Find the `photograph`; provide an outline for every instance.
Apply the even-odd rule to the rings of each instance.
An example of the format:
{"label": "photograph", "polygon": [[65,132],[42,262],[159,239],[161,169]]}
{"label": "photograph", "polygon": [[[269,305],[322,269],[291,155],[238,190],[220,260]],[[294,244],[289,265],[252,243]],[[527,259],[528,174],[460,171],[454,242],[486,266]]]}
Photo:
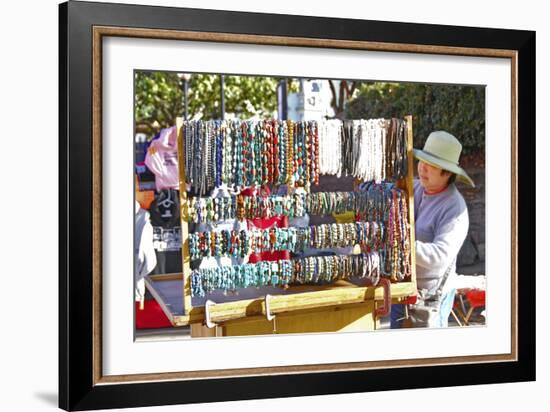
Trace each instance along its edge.
{"label": "photograph", "polygon": [[[302,78],[200,73],[182,73],[136,70],[134,74],[135,164],[135,265],[136,336],[150,339],[157,335],[197,337],[292,333],[366,331],[402,328],[484,326],[485,314],[485,86]],[[202,323],[188,320],[195,308],[202,308],[206,317]],[[216,310],[231,310],[235,313],[221,317]],[[258,313],[242,309],[257,304]],[[365,298],[358,302],[358,290]]]}

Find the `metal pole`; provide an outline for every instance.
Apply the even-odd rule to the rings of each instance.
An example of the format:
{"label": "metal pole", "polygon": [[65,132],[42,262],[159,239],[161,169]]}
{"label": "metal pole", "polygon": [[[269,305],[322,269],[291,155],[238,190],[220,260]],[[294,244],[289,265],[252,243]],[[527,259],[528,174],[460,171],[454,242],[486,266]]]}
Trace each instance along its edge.
{"label": "metal pole", "polygon": [[278,105],[278,116],[279,120],[287,120],[288,116],[287,88],[287,83],[286,79],[280,79],[277,89]]}
{"label": "metal pole", "polygon": [[179,77],[182,83],[183,95],[184,117],[184,120],[187,121],[188,119],[188,96],[189,82],[191,78],[191,74],[187,73],[178,73],[178,77]]}
{"label": "metal pole", "polygon": [[221,120],[224,120],[225,114],[225,108],[224,89],[224,75],[220,75],[220,88],[221,108]]}
{"label": "metal pole", "polygon": [[188,83],[189,83],[187,79],[184,79],[184,120],[188,121]]}

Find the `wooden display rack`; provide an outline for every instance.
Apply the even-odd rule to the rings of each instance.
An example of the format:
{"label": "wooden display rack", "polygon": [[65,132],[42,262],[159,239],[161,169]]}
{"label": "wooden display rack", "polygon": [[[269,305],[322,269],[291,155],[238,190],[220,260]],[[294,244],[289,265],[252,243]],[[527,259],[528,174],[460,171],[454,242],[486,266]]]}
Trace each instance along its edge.
{"label": "wooden display rack", "polygon": [[[191,276],[188,234],[187,206],[182,127],[183,121],[180,117],[177,121],[178,139],[178,155],[180,175],[180,197],[183,273],[177,274],[146,276],[145,281],[147,287],[162,308],[174,327],[191,325],[191,337],[206,336],[254,335],[276,333],[296,333],[342,331],[363,331],[376,329],[379,321],[376,311],[384,299],[384,287],[358,286],[348,281],[340,280],[331,285],[313,286],[298,285],[269,296],[269,303],[266,296],[257,296],[238,300],[234,299],[213,305],[209,305],[207,317],[204,306],[192,306],[190,274]],[[411,248],[411,281],[391,284],[391,297],[394,304],[417,294],[415,261],[414,204],[413,179],[413,141],[412,116],[407,116],[407,139],[408,175],[397,182],[397,186],[406,191],[408,198],[408,213]]]}

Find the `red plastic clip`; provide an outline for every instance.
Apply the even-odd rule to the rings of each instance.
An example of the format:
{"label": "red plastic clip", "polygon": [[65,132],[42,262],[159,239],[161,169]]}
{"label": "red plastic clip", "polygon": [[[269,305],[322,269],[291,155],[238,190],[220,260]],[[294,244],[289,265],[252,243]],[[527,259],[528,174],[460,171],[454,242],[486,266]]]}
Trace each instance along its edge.
{"label": "red plastic clip", "polygon": [[403,304],[415,304],[417,301],[417,295],[413,295],[415,296],[410,296],[405,299],[402,303]]}

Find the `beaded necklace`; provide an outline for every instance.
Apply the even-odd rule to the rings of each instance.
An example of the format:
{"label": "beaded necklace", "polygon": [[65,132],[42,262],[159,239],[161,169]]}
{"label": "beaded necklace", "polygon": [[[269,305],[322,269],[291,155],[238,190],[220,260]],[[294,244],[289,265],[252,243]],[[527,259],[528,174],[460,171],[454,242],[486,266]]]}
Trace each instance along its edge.
{"label": "beaded necklace", "polygon": [[186,172],[186,182],[191,188],[192,177],[188,174],[190,170],[190,166],[192,162],[190,158],[191,152],[190,148],[192,143],[190,136],[190,129],[185,121],[182,127],[182,138],[184,150],[184,164]]}
{"label": "beaded necklace", "polygon": [[378,284],[380,259],[378,252],[374,252],[363,255],[353,255],[317,256],[294,260],[280,260],[276,262],[261,261],[255,264],[246,264],[216,268],[200,269],[191,272],[191,291],[193,297],[203,297],[215,290],[222,289],[224,293],[233,292],[241,288],[269,286],[276,286],[284,288],[293,283],[298,284],[328,284],[338,279],[363,278],[372,278],[372,284]]}
{"label": "beaded necklace", "polygon": [[270,165],[271,169],[270,176],[270,180],[274,185],[278,185],[279,183],[281,171],[281,164],[283,153],[281,149],[281,141],[282,127],[279,121],[275,120],[270,121],[271,133],[271,147],[270,154],[271,158]]}
{"label": "beaded necklace", "polygon": [[264,179],[262,184],[265,185],[273,181],[273,168],[275,153],[273,149],[273,131],[272,122],[268,121],[264,121],[264,144],[263,157],[265,161]]}
{"label": "beaded necklace", "polygon": [[287,135],[287,146],[286,155],[287,159],[285,172],[286,172],[284,183],[286,183],[290,186],[294,185],[293,175],[294,155],[294,123],[290,120],[286,120],[287,131],[286,129]]}
{"label": "beaded necklace", "polygon": [[215,160],[216,158],[215,167],[215,187],[221,186],[222,182],[223,160],[223,138],[221,120],[214,123],[215,147]]}
{"label": "beaded necklace", "polygon": [[257,185],[261,185],[263,180],[263,161],[266,159],[262,156],[263,144],[262,145],[263,139],[262,140],[263,131],[260,123],[257,123],[251,127],[253,127],[253,138],[255,141],[254,151],[254,155],[255,161],[253,165],[253,171],[254,169],[252,184]]}
{"label": "beaded necklace", "polygon": [[285,184],[304,187],[308,192],[311,183],[318,184],[320,174],[344,175],[367,181],[396,180],[406,175],[407,169],[406,136],[407,132],[406,121],[399,119],[372,119],[343,122],[339,120],[294,122],[290,120],[284,121],[185,121],[183,127],[186,176],[192,192],[203,194],[222,184],[235,187],[271,184]]}
{"label": "beaded necklace", "polygon": [[215,122],[208,122],[207,125],[207,150],[208,155],[206,167],[207,173],[207,185],[204,193],[208,193],[214,186],[215,180],[215,166],[216,168],[215,153],[216,149],[215,144],[215,139],[214,132]]}
{"label": "beaded necklace", "polygon": [[242,184],[241,179],[241,167],[240,165],[242,153],[241,152],[241,132],[240,125],[236,122],[232,122],[232,149],[233,149],[231,157],[231,176],[227,177],[230,179],[233,179],[235,185],[239,188]]}
{"label": "beaded necklace", "polygon": [[242,154],[244,185],[247,186],[252,186],[254,182],[253,177],[255,161],[255,153],[254,148],[255,142],[253,132],[251,129],[252,122],[243,122],[243,139],[242,143],[243,149]]}
{"label": "beaded necklace", "polygon": [[[280,121],[184,121],[183,139],[185,148],[186,181],[193,192],[201,196],[223,184],[238,187],[273,183],[304,187],[308,193],[311,182],[316,185],[322,172],[350,175],[363,180],[379,182],[405,176],[407,167],[406,138],[406,122],[398,119],[373,119],[356,121],[304,122]],[[309,214],[325,215],[353,210],[362,222],[338,225],[321,225],[300,230],[275,230],[258,233],[243,231],[236,233],[201,233],[189,238],[189,249],[194,258],[223,255],[246,256],[250,251],[283,250],[299,252],[311,247],[324,248],[341,247],[359,243],[364,250],[378,251],[380,273],[398,281],[410,275],[410,247],[406,198],[400,190],[385,184],[370,184],[364,192],[327,192],[244,198],[237,195],[224,198],[208,198],[189,196],[185,216],[195,223],[209,222],[233,218],[265,218],[276,216],[300,217]],[[323,268],[335,268],[345,274],[355,271],[357,262],[322,260],[299,263],[301,280],[312,281],[323,278]],[[264,278],[269,275],[264,270],[259,277]],[[222,283],[232,282],[224,275]]]}
{"label": "beaded necklace", "polygon": [[222,160],[223,164],[222,183],[228,186],[231,184],[231,176],[233,176],[233,170],[232,166],[233,162],[232,153],[233,153],[233,149],[232,145],[233,141],[232,137],[233,129],[230,122],[223,122],[223,152]]}
{"label": "beaded necklace", "polygon": [[312,175],[312,164],[313,157],[314,143],[312,138],[311,127],[311,122],[307,122],[302,125],[303,130],[302,130],[304,141],[303,153],[302,162],[302,166],[304,170],[304,177],[303,184],[308,192],[310,187]]}
{"label": "beaded necklace", "polygon": [[315,122],[311,122],[311,128],[313,136],[313,142],[314,146],[313,155],[313,183],[318,186],[319,183],[319,174],[320,176],[319,167],[319,137],[317,123]]}
{"label": "beaded necklace", "polygon": [[[259,230],[222,231],[218,232],[197,232],[189,235],[190,253],[192,260],[212,256],[218,257],[239,255],[244,258],[249,252],[258,253],[265,251],[275,251],[285,250],[298,253],[312,247],[321,249],[347,246],[359,243],[372,249],[377,249],[388,243],[388,239],[384,238],[384,233],[389,233],[389,244],[393,246],[394,237],[390,237],[391,231],[385,229],[385,224],[380,222],[355,222],[357,223],[325,224],[303,228],[275,228]],[[231,242],[225,242],[229,238]]]}

